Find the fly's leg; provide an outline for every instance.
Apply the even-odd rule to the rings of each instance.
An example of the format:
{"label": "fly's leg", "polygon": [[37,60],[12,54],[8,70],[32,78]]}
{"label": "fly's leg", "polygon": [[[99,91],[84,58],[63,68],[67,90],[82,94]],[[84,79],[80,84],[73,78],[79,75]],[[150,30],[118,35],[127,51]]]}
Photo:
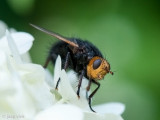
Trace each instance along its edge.
{"label": "fly's leg", "polygon": [[48,65],[51,60],[51,56],[51,55],[47,57],[49,58],[47,58],[45,63],[43,67],[46,68],[47,68]]}
{"label": "fly's leg", "polygon": [[78,98],[80,98],[80,94],[79,96],[80,92],[80,88],[82,83],[82,81],[84,74],[84,70],[82,70],[79,80],[77,93]]}
{"label": "fly's leg", "polygon": [[88,99],[89,100],[88,103],[89,101],[89,106],[92,111],[95,112],[92,108],[91,103],[91,99],[95,94],[99,88],[100,87],[100,83],[99,83],[96,81],[92,80],[92,82],[98,86],[90,95]]}
{"label": "fly's leg", "polygon": [[50,54],[47,58],[43,67],[46,68],[47,68],[48,65],[52,58],[56,59],[57,55],[53,54]]}
{"label": "fly's leg", "polygon": [[93,79],[89,79],[89,81],[88,85],[86,89],[86,99],[88,100],[89,99],[88,94],[89,91],[91,86],[92,80]]}
{"label": "fly's leg", "polygon": [[[67,52],[66,59],[65,58],[64,68],[62,69],[66,70],[68,68],[70,56],[70,52]],[[55,89],[58,90],[58,86],[60,81],[60,78],[59,78],[56,84],[56,85]]]}
{"label": "fly's leg", "polygon": [[64,68],[62,69],[66,70],[68,68],[70,57],[70,52],[67,52],[66,58],[65,61]]}

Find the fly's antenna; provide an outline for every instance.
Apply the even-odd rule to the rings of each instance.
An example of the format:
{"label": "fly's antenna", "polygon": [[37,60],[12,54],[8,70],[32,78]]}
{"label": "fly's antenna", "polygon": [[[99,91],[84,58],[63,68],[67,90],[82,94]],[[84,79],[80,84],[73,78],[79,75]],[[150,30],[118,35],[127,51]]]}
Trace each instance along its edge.
{"label": "fly's antenna", "polygon": [[58,39],[63,41],[69,44],[74,47],[79,47],[76,43],[72,42],[61,35],[59,35],[59,34],[52,31],[50,31],[44,28],[38,26],[30,23],[31,26],[47,34],[57,38]]}
{"label": "fly's antenna", "polygon": [[112,75],[114,75],[114,72],[110,71],[108,72]]}

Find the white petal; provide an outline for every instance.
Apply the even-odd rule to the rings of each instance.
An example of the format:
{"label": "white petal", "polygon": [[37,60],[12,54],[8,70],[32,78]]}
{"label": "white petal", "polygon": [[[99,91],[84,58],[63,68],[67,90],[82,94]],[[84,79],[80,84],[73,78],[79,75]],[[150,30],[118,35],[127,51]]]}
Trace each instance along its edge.
{"label": "white petal", "polygon": [[85,119],[83,120],[123,120],[121,116],[119,115],[111,114],[107,113],[109,114],[102,114],[90,112],[85,112],[85,116],[84,117]]}
{"label": "white petal", "polygon": [[78,98],[71,85],[69,81],[66,73],[64,69],[63,69],[60,76],[60,82],[58,88],[59,88],[58,91],[61,95],[63,99],[68,100],[77,98],[78,101]]}
{"label": "white petal", "polygon": [[35,64],[27,63],[25,64],[15,64],[15,66],[14,66],[16,70],[19,74],[21,78],[21,82],[22,81],[24,86],[29,93],[31,95],[35,102],[36,107],[39,109],[43,109],[53,104],[54,102],[54,95],[51,94],[49,88],[46,84],[45,79],[45,71],[43,67],[39,65]]}
{"label": "white petal", "polygon": [[[0,82],[1,82],[3,86],[0,91],[4,92],[5,93],[1,94],[3,99],[2,101],[0,99],[0,103],[1,102],[5,102],[3,103],[7,105],[3,105],[1,109],[7,110],[8,112],[13,113],[21,113],[28,118],[33,118],[33,115],[36,111],[35,105],[33,101],[31,96],[27,94],[28,92],[24,90],[24,85],[23,87],[21,79],[18,73],[14,68],[10,62],[8,60],[7,63],[7,69],[2,69],[5,71],[3,72],[1,71],[2,76],[3,76],[1,80],[0,78]],[[2,80],[4,79],[5,81]]]}
{"label": "white petal", "polygon": [[17,47],[19,52],[19,54],[24,54],[25,53],[32,47],[33,41],[34,40],[33,36],[28,33],[22,32],[14,32],[16,33],[11,33],[12,36],[15,41]]}
{"label": "white petal", "polygon": [[62,70],[60,79],[61,79],[59,84],[59,88],[58,91],[62,97],[62,99],[66,102],[77,106],[83,109],[91,110],[89,108],[88,102],[86,98],[86,96],[80,96],[80,97],[79,99],[76,93],[77,91],[75,92],[72,87],[69,80],[68,81],[68,77],[65,71],[63,70]]}
{"label": "white petal", "polygon": [[11,81],[12,77],[10,74],[5,71],[1,71],[0,74],[0,93],[2,98],[4,94],[4,97],[6,95],[13,92],[14,90],[13,81]]}
{"label": "white petal", "polygon": [[57,82],[60,77],[61,71],[61,63],[62,65],[61,60],[61,58],[58,54],[58,56],[55,63],[54,76],[54,86],[55,84],[54,88],[56,86]]}
{"label": "white petal", "polygon": [[34,117],[33,116],[36,112],[36,108],[34,103],[30,95],[26,93],[28,92],[26,91],[25,91],[21,82],[20,81],[19,75],[18,77],[16,74],[17,73],[13,73],[11,80],[12,81],[13,81],[12,87],[13,86],[14,86],[14,90],[12,90],[12,94],[8,94],[10,95],[6,96],[6,100],[9,107],[10,105],[10,109],[14,111],[16,113],[23,114],[26,118],[30,119]]}
{"label": "white petal", "polygon": [[93,108],[96,112],[100,113],[104,113],[102,114],[107,113],[111,113],[115,114],[120,115],[124,112],[125,108],[125,105],[121,103],[110,103],[106,104],[103,104],[94,106]]}
{"label": "white petal", "polygon": [[9,29],[10,33],[14,33],[17,32],[16,29],[12,28]]}
{"label": "white petal", "polygon": [[14,58],[17,62],[22,63],[20,56],[15,43],[13,39],[8,30],[6,30],[6,34],[8,42],[8,47],[9,45],[10,51],[11,51]]}
{"label": "white petal", "polygon": [[[10,39],[11,37],[13,42],[14,40],[14,45],[11,46],[14,46],[14,49],[16,45],[16,48],[19,54],[24,54],[29,51],[29,50],[31,47],[33,43],[34,38],[29,34],[24,32],[18,32],[10,33],[10,35],[8,30],[7,29],[8,33],[7,31],[6,36],[2,37],[1,41],[0,39],[1,45],[0,47],[4,48],[4,45],[3,47],[2,44],[3,42],[3,46],[4,44],[6,48],[7,46],[6,47],[7,43],[6,45],[8,37]],[[12,50],[11,51],[12,53]]]}
{"label": "white petal", "polygon": [[8,44],[6,36],[5,36],[1,38],[0,41],[0,51],[1,49],[4,53],[5,51],[5,54],[9,54],[10,55],[11,54]]}
{"label": "white petal", "polygon": [[5,63],[6,59],[5,53],[4,52],[0,50],[0,66],[1,66]]}
{"label": "white petal", "polygon": [[24,63],[31,63],[32,62],[29,52],[23,54],[22,53],[21,58]]}
{"label": "white petal", "polygon": [[46,69],[45,72],[45,80],[48,85],[51,89],[56,89],[54,87],[54,83],[53,78],[49,71],[49,70]]}
{"label": "white petal", "polygon": [[45,83],[37,83],[33,85],[27,84],[27,83],[24,85],[26,89],[31,96],[32,99],[33,97],[34,104],[38,110],[46,109],[47,108],[52,105],[53,105],[55,100],[54,99],[54,95],[51,94]]}
{"label": "white petal", "polygon": [[44,69],[41,65],[29,63],[24,63],[26,64],[15,64],[14,67],[15,68],[18,73],[19,71],[19,74],[23,77],[21,78],[31,84],[34,84],[39,82],[39,83],[43,82],[45,78],[45,74]]}
{"label": "white petal", "polygon": [[6,28],[7,30],[7,25],[2,21],[0,21],[0,38],[4,36],[5,34]]}
{"label": "white petal", "polygon": [[35,120],[83,120],[83,114],[81,110],[81,109],[78,108],[78,107],[71,105],[65,104],[61,105],[63,104],[59,105],[56,105],[44,111],[43,111],[36,116]]}

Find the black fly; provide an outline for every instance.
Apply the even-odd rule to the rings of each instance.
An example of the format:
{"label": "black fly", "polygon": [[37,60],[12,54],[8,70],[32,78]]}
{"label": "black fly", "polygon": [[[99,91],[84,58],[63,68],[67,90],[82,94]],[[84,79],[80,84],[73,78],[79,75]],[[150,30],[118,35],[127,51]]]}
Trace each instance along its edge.
{"label": "black fly", "polygon": [[[113,72],[111,71],[110,70],[110,64],[106,61],[108,60],[104,59],[100,51],[91,43],[87,41],[84,41],[80,39],[76,38],[67,38],[54,32],[50,31],[35,25],[31,24],[29,24],[33,27],[41,31],[57,38],[62,41],[59,41],[51,47],[48,57],[46,60],[44,67],[45,68],[47,67],[49,62],[52,61],[53,65],[58,55],[60,55],[62,59],[62,68],[66,70],[68,68],[72,69],[77,73],[79,77],[79,81],[77,93],[78,98],[80,98],[79,93],[80,95],[80,89],[83,77],[87,78],[89,81],[89,83],[86,89],[87,91],[87,93],[90,89],[91,83],[93,83],[97,85],[98,87],[89,95],[88,100],[90,109],[94,112],[96,112],[92,109],[91,104],[91,99],[100,87],[100,83],[97,81],[103,79],[104,77],[107,73],[111,73],[113,76]],[[58,89],[58,85],[60,81],[60,79],[59,79],[56,85],[56,89]]]}

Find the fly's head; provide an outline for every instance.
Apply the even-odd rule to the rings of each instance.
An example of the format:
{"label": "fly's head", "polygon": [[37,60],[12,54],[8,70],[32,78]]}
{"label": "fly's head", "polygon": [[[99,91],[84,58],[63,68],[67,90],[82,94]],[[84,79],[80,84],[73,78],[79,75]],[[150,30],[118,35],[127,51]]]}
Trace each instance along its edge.
{"label": "fly's head", "polygon": [[90,60],[88,65],[87,66],[87,74],[88,78],[96,80],[100,80],[103,79],[106,74],[109,73],[113,75],[113,73],[114,72],[110,71],[110,65],[105,59],[98,56],[93,57],[91,60]]}

